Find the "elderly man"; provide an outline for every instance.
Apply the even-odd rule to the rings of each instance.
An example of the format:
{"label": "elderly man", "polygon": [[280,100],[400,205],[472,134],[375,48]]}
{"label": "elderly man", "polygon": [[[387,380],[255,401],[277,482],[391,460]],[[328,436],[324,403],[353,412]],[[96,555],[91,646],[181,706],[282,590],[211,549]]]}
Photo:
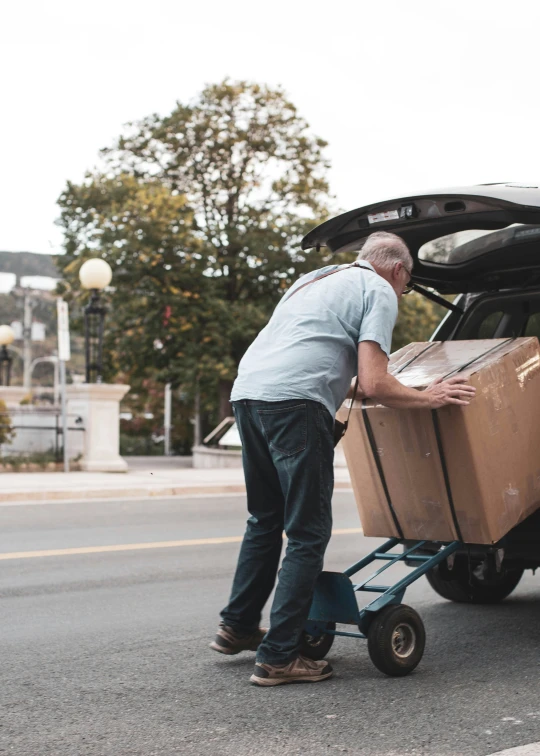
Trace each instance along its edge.
{"label": "elderly man", "polygon": [[[317,682],[332,676],[332,667],[325,661],[314,661],[299,655],[300,640],[331,532],[335,414],[348,394],[353,377],[358,375],[358,395],[371,397],[392,408],[438,408],[448,404],[467,404],[475,392],[460,376],[435,383],[422,392],[404,386],[386,370],[399,301],[410,280],[413,262],[405,242],[395,234],[380,232],[369,235],[353,266],[331,266],[303,276],[291,288],[277,306],[267,326],[259,334],[242,359],[231,397],[242,444],[249,516],[228,605],[221,613],[222,620],[211,648],[227,655],[246,650],[257,650],[252,683],[263,686],[306,681]],[[285,531],[288,541],[271,610],[269,631],[259,627],[261,612],[275,584]]]}

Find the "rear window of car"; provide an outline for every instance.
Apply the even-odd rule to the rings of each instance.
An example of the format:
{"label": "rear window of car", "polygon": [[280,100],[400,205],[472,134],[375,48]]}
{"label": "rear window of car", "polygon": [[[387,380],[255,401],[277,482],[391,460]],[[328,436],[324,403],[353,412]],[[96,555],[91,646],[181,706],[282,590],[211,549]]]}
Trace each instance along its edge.
{"label": "rear window of car", "polygon": [[431,240],[420,247],[418,255],[419,259],[426,262],[450,265],[464,263],[483,255],[499,251],[506,247],[511,249],[520,244],[526,244],[532,242],[537,244],[540,239],[540,225],[513,224],[497,231],[489,230],[472,229],[461,231]]}
{"label": "rear window of car", "polygon": [[534,313],[529,317],[525,331],[524,336],[535,336],[540,339],[540,313]]}
{"label": "rear window of car", "polygon": [[489,314],[479,325],[476,338],[481,339],[489,339],[494,337],[497,328],[504,314],[502,311],[496,311]]}
{"label": "rear window of car", "polygon": [[451,261],[452,253],[459,247],[483,236],[494,233],[491,231],[472,229],[458,232],[437,238],[426,243],[420,247],[418,255],[419,259],[424,261],[445,264],[449,264]]}

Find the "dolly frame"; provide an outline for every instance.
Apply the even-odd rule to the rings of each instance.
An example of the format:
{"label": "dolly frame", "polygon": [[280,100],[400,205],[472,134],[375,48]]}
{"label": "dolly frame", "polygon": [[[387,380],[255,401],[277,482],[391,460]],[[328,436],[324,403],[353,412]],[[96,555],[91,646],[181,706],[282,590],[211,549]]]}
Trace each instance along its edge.
{"label": "dolly frame", "polygon": [[[405,543],[400,538],[391,538],[343,572],[321,572],[317,582],[312,603],[305,628],[307,635],[313,637],[328,635],[366,639],[371,625],[377,614],[390,605],[400,605],[408,587],[430,570],[456,553],[462,545],[459,541],[439,544],[441,550],[429,555],[419,553],[426,544],[433,548],[434,541],[420,541],[398,553],[391,550]],[[418,562],[418,566],[413,569],[404,577],[392,585],[375,584],[371,582],[387,569],[397,564]],[[370,565],[380,561],[385,562],[382,566],[359,583],[353,583],[351,578]],[[380,593],[378,597],[359,609],[356,597],[356,593]],[[346,632],[328,626],[334,624],[357,625],[359,632]]]}

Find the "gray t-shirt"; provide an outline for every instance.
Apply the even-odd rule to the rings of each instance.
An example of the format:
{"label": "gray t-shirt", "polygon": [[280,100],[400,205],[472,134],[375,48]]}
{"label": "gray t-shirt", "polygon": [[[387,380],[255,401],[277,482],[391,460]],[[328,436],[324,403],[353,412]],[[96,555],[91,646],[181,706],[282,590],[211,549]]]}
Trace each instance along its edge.
{"label": "gray t-shirt", "polygon": [[390,354],[392,334],[397,316],[398,299],[390,284],[375,272],[369,263],[361,261],[361,265],[370,269],[350,268],[311,284],[292,296],[292,292],[304,283],[341,266],[328,266],[301,277],[290,289],[277,306],[269,322],[248,349],[241,361],[237,378],[232,389],[231,400],[251,399],[269,402],[303,398],[323,403],[334,417],[346,397],[351,381],[357,373],[357,346],[360,341],[376,341],[386,354]]}

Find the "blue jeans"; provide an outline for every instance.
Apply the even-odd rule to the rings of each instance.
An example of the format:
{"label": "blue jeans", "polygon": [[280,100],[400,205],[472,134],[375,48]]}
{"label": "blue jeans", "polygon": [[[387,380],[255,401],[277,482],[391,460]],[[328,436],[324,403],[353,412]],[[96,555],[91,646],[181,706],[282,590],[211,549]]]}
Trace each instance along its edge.
{"label": "blue jeans", "polygon": [[225,623],[241,634],[249,634],[258,628],[262,610],[275,584],[285,531],[288,541],[271,610],[270,628],[257,652],[257,661],[272,664],[287,664],[298,656],[302,631],[308,615],[316,580],[322,569],[324,554],[331,535],[332,520],[331,501],[333,490],[333,417],[321,403],[304,399],[275,402],[244,400],[232,403],[243,447],[243,460],[249,517],[239,557],[228,606],[222,611],[221,616]]}

